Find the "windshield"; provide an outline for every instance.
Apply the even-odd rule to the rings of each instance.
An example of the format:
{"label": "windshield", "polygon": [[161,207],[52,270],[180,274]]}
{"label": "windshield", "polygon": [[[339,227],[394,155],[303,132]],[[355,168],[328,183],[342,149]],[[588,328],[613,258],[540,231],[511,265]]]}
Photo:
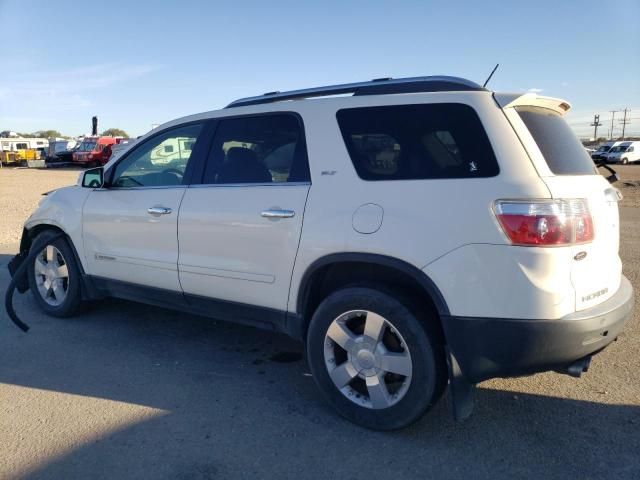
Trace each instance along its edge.
{"label": "windshield", "polygon": [[78,149],[79,151],[86,152],[92,151],[95,149],[96,145],[96,141],[83,141]]}
{"label": "windshield", "polygon": [[597,173],[594,166],[593,162],[569,126],[560,114],[550,109],[533,106],[521,106],[515,108],[538,146],[551,172],[557,175],[592,175]]}
{"label": "windshield", "polygon": [[596,151],[601,152],[607,152],[609,151],[611,147],[610,146],[602,145],[603,146],[599,146]]}

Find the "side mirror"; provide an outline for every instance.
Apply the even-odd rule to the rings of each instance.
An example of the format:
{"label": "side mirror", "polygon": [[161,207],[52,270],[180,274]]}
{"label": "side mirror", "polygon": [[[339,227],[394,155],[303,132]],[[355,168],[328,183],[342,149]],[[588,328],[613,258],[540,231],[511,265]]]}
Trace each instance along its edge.
{"label": "side mirror", "polygon": [[81,186],[85,188],[101,188],[104,184],[104,171],[103,167],[87,169],[83,174]]}

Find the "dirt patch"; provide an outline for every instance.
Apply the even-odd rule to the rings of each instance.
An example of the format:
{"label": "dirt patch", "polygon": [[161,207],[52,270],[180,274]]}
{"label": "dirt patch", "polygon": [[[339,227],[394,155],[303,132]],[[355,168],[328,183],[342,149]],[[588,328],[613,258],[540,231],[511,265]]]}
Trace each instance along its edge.
{"label": "dirt patch", "polygon": [[620,190],[623,196],[620,206],[625,207],[631,207],[640,208],[640,164],[638,165],[612,165],[612,167],[617,173],[620,179],[620,180],[613,185]]}
{"label": "dirt patch", "polygon": [[19,242],[22,230],[23,224],[36,207],[42,197],[42,193],[58,188],[76,183],[80,171],[76,170],[11,168],[4,167],[0,169],[0,245],[13,244]]}

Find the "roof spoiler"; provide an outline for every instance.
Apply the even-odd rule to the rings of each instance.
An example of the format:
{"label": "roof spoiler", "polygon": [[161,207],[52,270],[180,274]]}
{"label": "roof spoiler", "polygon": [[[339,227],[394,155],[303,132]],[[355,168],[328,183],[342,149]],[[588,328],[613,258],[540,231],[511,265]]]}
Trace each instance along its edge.
{"label": "roof spoiler", "polygon": [[567,101],[556,98],[542,96],[532,93],[521,94],[517,93],[512,94],[506,93],[495,93],[493,94],[495,100],[501,108],[505,108],[521,106],[536,106],[553,110],[561,115],[565,114],[571,109],[571,105]]}

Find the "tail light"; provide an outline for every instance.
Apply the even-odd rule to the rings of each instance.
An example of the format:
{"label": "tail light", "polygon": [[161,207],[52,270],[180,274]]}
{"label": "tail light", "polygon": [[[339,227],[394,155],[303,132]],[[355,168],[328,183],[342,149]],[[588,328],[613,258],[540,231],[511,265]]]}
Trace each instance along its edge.
{"label": "tail light", "polygon": [[501,200],[495,202],[495,214],[504,232],[514,245],[531,246],[561,246],[591,242],[594,237],[593,221],[586,200],[582,199],[564,199],[560,200],[525,201]]}

